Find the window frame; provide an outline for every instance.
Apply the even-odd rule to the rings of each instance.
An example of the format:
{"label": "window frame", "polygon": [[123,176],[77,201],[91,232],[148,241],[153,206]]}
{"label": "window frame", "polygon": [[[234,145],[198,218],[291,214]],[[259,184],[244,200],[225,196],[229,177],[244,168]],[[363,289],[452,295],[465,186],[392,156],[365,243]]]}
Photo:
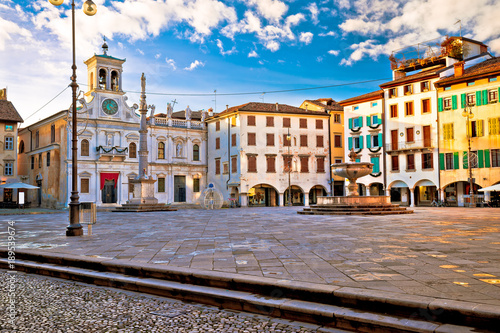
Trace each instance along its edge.
{"label": "window frame", "polygon": [[407,154],[406,157],[406,170],[409,171],[415,171],[415,154]]}
{"label": "window frame", "polygon": [[90,178],[84,177],[86,178],[80,178],[80,193],[85,194],[90,194]]}
{"label": "window frame", "polygon": [[4,149],[7,150],[14,150],[14,137],[10,136],[6,136],[5,139]]}
{"label": "window frame", "polygon": [[398,104],[393,104],[392,105],[391,104],[389,108],[390,110],[390,118],[398,118]]}
{"label": "window frame", "polygon": [[80,146],[80,156],[85,157],[89,157],[90,155],[90,144],[88,140],[86,139],[82,139]]}
{"label": "window frame", "polygon": [[193,147],[193,161],[200,161],[200,146],[198,144],[194,144]]}
{"label": "window frame", "polygon": [[414,116],[414,105],[413,101],[409,101],[405,102],[405,116]]}
{"label": "window frame", "polygon": [[164,160],[165,158],[165,143],[163,141],[159,141],[157,145],[157,159],[160,160]]}

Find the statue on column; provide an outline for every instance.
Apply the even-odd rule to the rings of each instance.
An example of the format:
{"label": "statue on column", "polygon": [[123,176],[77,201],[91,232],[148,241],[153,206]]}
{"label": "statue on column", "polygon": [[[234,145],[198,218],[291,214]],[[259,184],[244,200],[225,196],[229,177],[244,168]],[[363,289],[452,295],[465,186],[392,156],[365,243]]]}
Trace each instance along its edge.
{"label": "statue on column", "polygon": [[207,116],[207,111],[203,109],[201,113],[201,122],[204,122],[206,120]]}
{"label": "statue on column", "polygon": [[172,118],[173,111],[173,107],[172,107],[171,103],[167,103],[167,116],[166,114],[167,120],[168,120]]}
{"label": "statue on column", "polygon": [[189,107],[189,104],[185,110],[185,116],[186,120],[191,120],[192,111]]}

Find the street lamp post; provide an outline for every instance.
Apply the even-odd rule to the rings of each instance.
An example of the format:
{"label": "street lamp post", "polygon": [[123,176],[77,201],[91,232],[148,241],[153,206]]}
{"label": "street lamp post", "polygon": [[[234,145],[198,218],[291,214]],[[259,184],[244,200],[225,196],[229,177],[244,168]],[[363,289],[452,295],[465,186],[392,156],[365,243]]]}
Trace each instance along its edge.
{"label": "street lamp post", "polygon": [[472,169],[472,165],[471,160],[472,162],[471,147],[471,126],[470,121],[474,118],[474,114],[472,112],[472,108],[466,106],[462,114],[462,116],[466,118],[466,130],[468,142],[468,157],[467,161],[468,161],[469,184],[470,190],[469,188],[470,202],[470,207],[475,207],[475,203],[473,186]]}
{"label": "street lamp post", "polygon": [[[66,236],[79,236],[83,235],[83,229],[79,222],[79,211],[80,205],[79,200],[77,178],[77,126],[77,93],[78,85],[76,79],[77,78],[76,71],[77,68],[76,63],[75,30],[75,2],[72,0],[72,64],[71,89],[72,87],[72,188],[69,206],[69,220],[70,224],[67,228],[66,232]],[[93,16],[97,10],[96,5],[90,0],[86,0],[83,6],[83,10],[86,15]],[[64,0],[48,0],[53,5],[58,6],[63,4]]]}
{"label": "street lamp post", "polygon": [[288,127],[287,137],[288,145],[288,192],[289,190],[288,197],[288,206],[292,206],[291,199],[292,199],[291,194],[291,179],[290,175],[291,171],[291,160],[290,150],[291,144],[290,127]]}

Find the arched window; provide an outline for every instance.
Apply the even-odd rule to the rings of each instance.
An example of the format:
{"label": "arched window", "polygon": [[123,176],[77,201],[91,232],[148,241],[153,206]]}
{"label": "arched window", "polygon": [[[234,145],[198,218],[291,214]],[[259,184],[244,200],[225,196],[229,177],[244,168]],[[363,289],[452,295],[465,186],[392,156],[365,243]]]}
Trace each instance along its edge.
{"label": "arched window", "polygon": [[99,80],[98,84],[100,90],[101,88],[102,90],[106,89],[106,74],[107,74],[105,69],[100,69],[99,72]]}
{"label": "arched window", "polygon": [[89,144],[88,140],[84,139],[81,143],[81,156],[89,156]]}
{"label": "arched window", "polygon": [[24,153],[25,147],[24,145],[24,141],[22,139],[19,144],[19,153]]}
{"label": "arched window", "polygon": [[199,145],[195,144],[193,147],[193,161],[199,161],[200,159],[199,152],[200,154],[199,149]]}
{"label": "arched window", "polygon": [[117,71],[112,71],[111,76],[111,90],[116,91],[120,90],[119,89],[119,76]]}
{"label": "arched window", "polygon": [[137,158],[137,152],[136,145],[133,141],[131,144],[130,142],[129,149],[129,158]]}
{"label": "arched window", "polygon": [[51,143],[54,143],[55,141],[56,134],[55,131],[55,124],[52,124],[51,127]]}
{"label": "arched window", "polygon": [[158,145],[158,159],[165,159],[165,144],[163,142],[159,142]]}

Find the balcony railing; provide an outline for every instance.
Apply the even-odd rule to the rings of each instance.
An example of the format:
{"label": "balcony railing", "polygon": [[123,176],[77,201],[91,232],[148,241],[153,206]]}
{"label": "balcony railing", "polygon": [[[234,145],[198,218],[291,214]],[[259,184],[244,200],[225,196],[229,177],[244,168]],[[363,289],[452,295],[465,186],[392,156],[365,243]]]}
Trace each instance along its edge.
{"label": "balcony railing", "polygon": [[128,147],[117,147],[119,146],[112,147],[104,146],[100,146],[96,148],[97,154],[99,156],[97,156],[100,161],[123,161],[127,157],[128,151]]}
{"label": "balcony railing", "polygon": [[173,119],[167,120],[166,118],[162,117],[155,117],[154,120],[154,124],[158,126],[160,126],[182,128],[203,129],[204,127],[204,123],[200,121],[191,120],[179,119]]}
{"label": "balcony railing", "polygon": [[414,150],[429,149],[435,148],[434,147],[431,140],[429,139],[430,140],[423,139],[425,140],[419,140],[410,142],[404,141],[397,142],[391,143],[386,144],[385,148],[387,152],[392,151]]}

